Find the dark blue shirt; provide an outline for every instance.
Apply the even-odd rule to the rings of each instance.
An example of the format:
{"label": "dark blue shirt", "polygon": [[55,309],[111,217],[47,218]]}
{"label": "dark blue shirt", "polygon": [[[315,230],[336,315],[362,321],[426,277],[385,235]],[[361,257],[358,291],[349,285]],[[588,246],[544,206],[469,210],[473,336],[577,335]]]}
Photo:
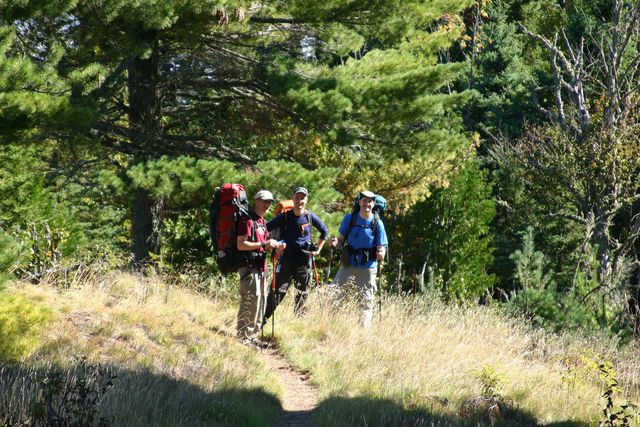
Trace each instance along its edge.
{"label": "dark blue shirt", "polygon": [[[289,210],[280,214],[267,223],[268,230],[271,231],[277,228],[282,228],[283,232],[281,239],[287,244],[286,250],[301,249],[306,247],[311,241],[311,226],[316,228],[320,233],[320,239],[325,241],[329,233],[328,229],[325,224],[321,221],[317,215],[312,212],[307,210],[303,215],[296,216],[293,210]],[[309,223],[309,215],[311,218],[311,225]]]}

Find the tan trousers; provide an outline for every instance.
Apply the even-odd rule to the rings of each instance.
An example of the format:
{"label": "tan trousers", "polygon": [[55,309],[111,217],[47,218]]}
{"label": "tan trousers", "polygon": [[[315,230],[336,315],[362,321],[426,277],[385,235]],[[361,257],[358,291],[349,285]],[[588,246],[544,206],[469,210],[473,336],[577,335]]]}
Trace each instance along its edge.
{"label": "tan trousers", "polygon": [[266,273],[260,271],[254,268],[242,267],[239,268],[240,284],[240,303],[237,318],[237,337],[242,340],[247,339],[251,340],[257,337],[261,330],[263,317],[266,304],[267,290]]}
{"label": "tan trousers", "polygon": [[[343,288],[349,283],[354,283],[358,288],[360,292],[361,318],[361,326],[365,329],[369,329],[371,325],[375,303],[376,283],[376,276],[377,270],[374,268],[369,269],[365,268],[359,268],[351,266],[341,266],[332,283]],[[340,289],[338,299],[343,297],[344,290]]]}

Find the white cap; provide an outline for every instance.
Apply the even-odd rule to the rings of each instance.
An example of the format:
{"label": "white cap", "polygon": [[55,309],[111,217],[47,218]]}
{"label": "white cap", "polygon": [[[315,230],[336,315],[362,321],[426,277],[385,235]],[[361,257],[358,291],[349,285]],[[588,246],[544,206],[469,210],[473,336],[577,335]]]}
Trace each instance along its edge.
{"label": "white cap", "polygon": [[272,193],[270,191],[266,190],[259,190],[255,195],[254,199],[257,200],[262,200],[273,201],[275,200]]}
{"label": "white cap", "polygon": [[374,193],[370,191],[366,190],[361,192],[360,193],[360,197],[365,197],[375,199],[376,196],[375,193]]}

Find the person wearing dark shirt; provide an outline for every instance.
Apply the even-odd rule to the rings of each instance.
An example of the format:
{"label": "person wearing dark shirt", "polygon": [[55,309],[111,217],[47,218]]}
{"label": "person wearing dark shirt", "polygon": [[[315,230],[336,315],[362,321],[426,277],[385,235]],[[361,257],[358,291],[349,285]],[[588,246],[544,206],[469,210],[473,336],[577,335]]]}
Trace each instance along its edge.
{"label": "person wearing dark shirt", "polygon": [[[282,232],[282,240],[287,244],[276,271],[276,293],[269,297],[264,322],[268,319],[285,296],[292,280],[297,291],[295,298],[295,312],[299,314],[304,311],[304,305],[309,287],[312,279],[312,258],[319,254],[328,236],[328,229],[318,216],[306,208],[309,193],[305,187],[299,187],[294,190],[293,199],[293,209],[280,214],[266,224],[269,231],[279,228]],[[320,232],[320,236],[316,244],[313,244],[311,230],[313,226]]]}
{"label": "person wearing dark shirt", "polygon": [[273,249],[282,251],[284,244],[269,238],[269,236],[264,217],[274,199],[272,193],[266,190],[261,190],[256,193],[254,208],[250,210],[249,215],[244,215],[239,219],[237,233],[237,249],[244,254],[242,265],[238,269],[240,281],[240,303],[237,318],[237,338],[245,344],[256,347],[263,347],[258,337],[262,324],[262,320],[268,291],[266,276],[266,252]]}

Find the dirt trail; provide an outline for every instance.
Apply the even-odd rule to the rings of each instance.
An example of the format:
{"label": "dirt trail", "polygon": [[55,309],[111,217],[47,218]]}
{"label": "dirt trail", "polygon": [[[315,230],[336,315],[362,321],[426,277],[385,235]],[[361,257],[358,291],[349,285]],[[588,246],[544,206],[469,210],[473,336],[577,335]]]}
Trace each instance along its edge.
{"label": "dirt trail", "polygon": [[284,392],[282,404],[283,408],[283,412],[280,418],[278,427],[311,426],[311,415],[313,410],[317,407],[318,403],[317,389],[310,383],[308,375],[297,371],[274,349],[267,349],[262,351],[262,355],[265,359],[270,367],[276,372],[280,379]]}

